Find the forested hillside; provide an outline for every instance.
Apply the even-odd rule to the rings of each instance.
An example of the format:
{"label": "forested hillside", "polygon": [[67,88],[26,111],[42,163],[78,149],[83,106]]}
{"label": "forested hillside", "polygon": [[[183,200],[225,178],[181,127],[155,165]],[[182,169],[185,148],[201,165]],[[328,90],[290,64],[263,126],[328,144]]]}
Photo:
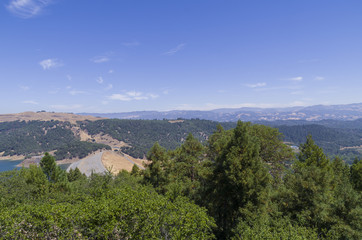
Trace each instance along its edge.
{"label": "forested hillside", "polygon": [[339,155],[349,159],[351,162],[354,155],[355,156],[360,156],[362,151],[358,148],[342,148],[347,146],[352,147],[358,147],[362,145],[362,129],[333,128],[312,124],[314,125],[280,126],[276,126],[279,130],[285,136],[284,140],[288,142],[292,142],[293,144],[298,145],[305,141],[305,140],[308,135],[312,135],[317,144],[323,148],[325,152],[329,155]]}
{"label": "forested hillside", "polygon": [[174,150],[165,150],[157,141],[148,152],[147,158],[151,160],[144,171],[134,167],[131,173],[121,172],[115,177],[108,173],[101,175],[93,174],[88,178],[76,169],[67,173],[55,164],[55,159],[47,152],[38,166],[0,173],[0,237],[6,239],[188,239],[283,239],[349,239],[358,240],[362,238],[362,160],[356,159],[350,167],[340,158],[329,159],[309,135],[300,146],[300,151],[296,156],[290,148],[282,142],[281,135],[277,129],[248,123],[238,122],[235,128],[226,131],[220,124],[203,144],[191,134],[188,134],[182,144]]}
{"label": "forested hillside", "polygon": [[[58,150],[54,153],[57,159],[84,157],[90,153],[99,149],[111,149],[106,145],[97,143],[95,135],[105,135],[127,144],[114,148],[137,158],[144,158],[149,150],[156,141],[163,147],[169,150],[179,147],[190,133],[204,145],[219,123],[212,121],[195,119],[191,120],[133,120],[105,119],[96,121],[87,121],[74,123],[55,121],[24,121],[6,122],[0,123],[0,150],[4,156],[19,155],[30,156],[49,151]],[[271,124],[278,129],[284,136],[283,140],[297,146],[305,140],[308,134],[312,135],[317,144],[322,147],[328,156],[340,155],[351,164],[354,158],[362,156],[362,128],[359,120],[354,121],[322,121],[317,124],[306,124],[300,121],[275,122],[264,122],[264,124]],[[80,141],[80,137],[75,133],[74,128],[89,135],[88,141]],[[220,123],[226,130],[235,127],[237,123]]]}
{"label": "forested hillside", "polygon": [[56,155],[57,159],[72,158],[78,157],[79,158],[84,157],[93,151],[100,149],[110,149],[110,147],[103,144],[99,144],[87,142],[83,142],[78,139],[71,130],[72,124],[68,122],[52,121],[14,121],[12,122],[4,122],[0,123],[0,152],[3,152],[3,156],[21,155],[28,156],[37,155],[47,151],[57,150]]}
{"label": "forested hillside", "polygon": [[[172,121],[166,120],[130,120],[109,119],[90,122],[84,122],[79,126],[92,135],[100,133],[108,134],[118,140],[128,143],[132,147],[124,147],[120,150],[134,157],[143,158],[155,142],[159,142],[159,144],[167,149],[174,149],[179,146],[186,138],[189,133],[192,133],[199,141],[204,142],[208,139],[208,136],[212,134],[216,127],[219,123],[214,121],[194,119],[195,120],[176,120]],[[235,126],[235,123],[221,123],[227,130]]]}

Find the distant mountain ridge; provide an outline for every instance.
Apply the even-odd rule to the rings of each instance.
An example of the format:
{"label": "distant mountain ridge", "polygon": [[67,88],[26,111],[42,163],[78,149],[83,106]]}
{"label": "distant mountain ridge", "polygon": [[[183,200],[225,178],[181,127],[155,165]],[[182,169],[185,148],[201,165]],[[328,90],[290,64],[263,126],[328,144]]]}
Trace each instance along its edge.
{"label": "distant mountain ridge", "polygon": [[240,120],[245,121],[267,121],[290,120],[294,120],[317,121],[329,119],[336,120],[354,120],[362,118],[362,103],[353,103],[355,104],[333,105],[317,105],[305,107],[270,108],[250,108],[246,107],[240,108],[226,108],[207,111],[187,110],[157,111],[139,111],[131,112],[109,113],[78,113],[81,115],[88,115],[97,117],[108,118],[131,119],[138,119],[149,120],[176,119],[180,118],[185,119],[200,119],[224,122],[232,122]]}

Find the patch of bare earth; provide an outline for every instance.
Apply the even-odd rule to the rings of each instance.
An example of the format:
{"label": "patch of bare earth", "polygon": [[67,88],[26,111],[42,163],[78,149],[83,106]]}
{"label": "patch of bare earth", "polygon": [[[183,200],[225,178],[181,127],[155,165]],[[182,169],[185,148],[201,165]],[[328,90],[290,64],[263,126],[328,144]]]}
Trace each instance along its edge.
{"label": "patch of bare earth", "polygon": [[185,121],[183,120],[170,120],[167,122],[172,123],[180,123],[181,121],[181,123]]}
{"label": "patch of bare earth", "polygon": [[[139,168],[143,169],[142,160],[131,159],[130,157],[122,154],[110,151],[105,151],[103,154],[102,158],[102,162],[106,169],[111,170],[112,173],[115,174],[119,173],[121,170],[125,170],[130,172],[132,169],[135,162]],[[132,160],[130,162],[129,158],[130,159]]]}
{"label": "patch of bare earth", "polygon": [[91,135],[85,130],[84,130],[77,126],[72,126],[71,130],[75,136],[79,138],[81,141],[85,141],[98,143],[103,144],[110,146],[113,150],[119,150],[123,147],[128,147],[130,146],[126,143],[113,138],[113,137],[107,134],[99,133],[101,134]]}
{"label": "patch of bare earth", "polygon": [[0,161],[3,160],[9,160],[14,161],[21,160],[25,159],[25,156],[23,155],[14,155],[12,156],[2,156],[0,157]]}
{"label": "patch of bare earth", "polygon": [[107,134],[99,134],[95,135],[92,135],[91,138],[94,139],[95,142],[98,143],[109,145],[112,149],[113,150],[118,150],[123,147],[128,147],[130,146],[126,143],[122,141],[115,139],[109,135]]}
{"label": "patch of bare earth", "polygon": [[344,150],[351,149],[361,150],[362,148],[362,144],[361,146],[357,146],[345,147],[340,147],[340,150]]}

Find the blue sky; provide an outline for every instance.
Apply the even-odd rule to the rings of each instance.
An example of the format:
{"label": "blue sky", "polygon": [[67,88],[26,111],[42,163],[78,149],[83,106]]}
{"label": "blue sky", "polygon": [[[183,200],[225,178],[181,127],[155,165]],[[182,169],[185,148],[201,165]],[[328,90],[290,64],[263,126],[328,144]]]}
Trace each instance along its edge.
{"label": "blue sky", "polygon": [[151,0],[1,0],[0,13],[0,58],[1,104],[0,113],[10,113],[41,110],[61,112],[118,112],[152,110],[164,111],[177,109],[194,110],[204,110],[227,107],[280,107],[322,104],[342,104],[362,102],[362,1],[306,0],[302,1],[278,0],[227,0]]}

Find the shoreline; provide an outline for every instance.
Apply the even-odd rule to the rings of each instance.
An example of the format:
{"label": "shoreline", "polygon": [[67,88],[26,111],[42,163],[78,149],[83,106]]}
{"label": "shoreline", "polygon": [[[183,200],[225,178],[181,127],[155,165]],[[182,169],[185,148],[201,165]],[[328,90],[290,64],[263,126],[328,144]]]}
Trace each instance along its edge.
{"label": "shoreline", "polygon": [[23,161],[25,160],[25,156],[21,156],[15,155],[17,156],[4,156],[0,157],[0,161],[18,161],[22,160]]}

